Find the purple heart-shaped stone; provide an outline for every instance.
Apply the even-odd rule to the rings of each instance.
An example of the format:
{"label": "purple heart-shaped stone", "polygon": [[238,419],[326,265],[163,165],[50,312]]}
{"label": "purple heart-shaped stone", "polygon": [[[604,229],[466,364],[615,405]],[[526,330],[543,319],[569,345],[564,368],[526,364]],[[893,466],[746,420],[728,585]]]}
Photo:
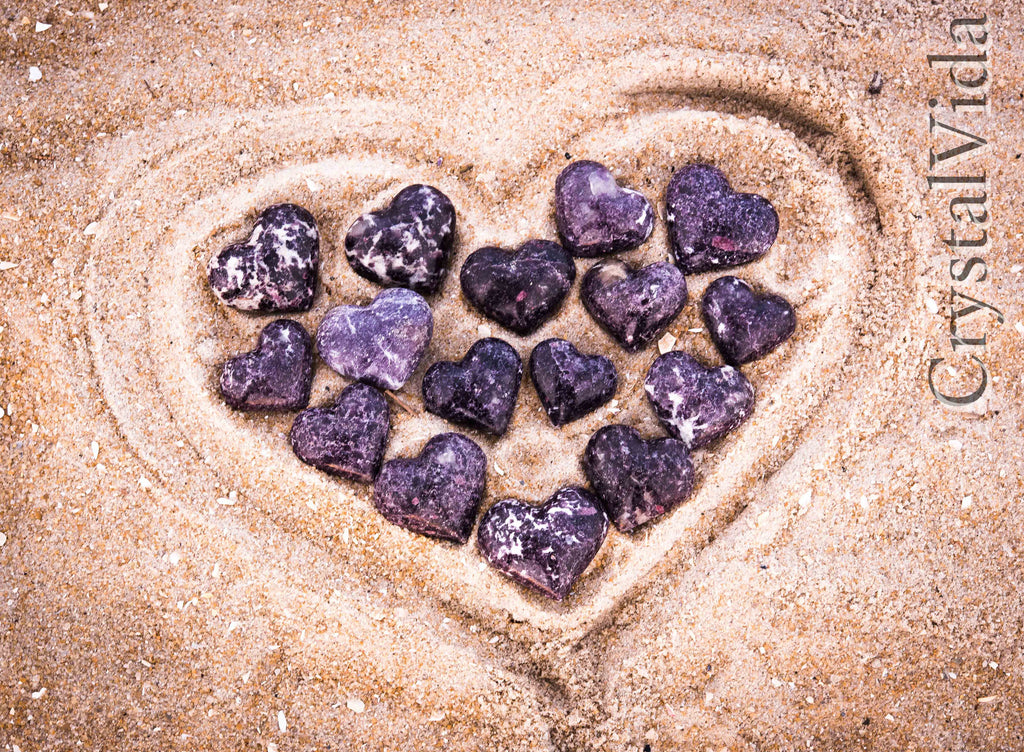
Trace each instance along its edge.
{"label": "purple heart-shaped stone", "polygon": [[725,360],[735,366],[763,357],[791,336],[795,332],[796,320],[793,308],[785,299],[776,295],[759,295],[744,281],[732,276],[726,276],[715,280],[707,287],[702,298],[702,316],[712,339]]}
{"label": "purple heart-shaped stone", "polygon": [[435,293],[443,280],[455,238],[455,209],[448,197],[436,188],[418,184],[403,188],[385,209],[361,215],[352,225],[345,239],[346,254],[352,268],[360,275],[380,285],[405,287],[425,295]]}
{"label": "purple heart-shaped stone", "polygon": [[563,339],[552,338],[542,341],[533,350],[530,357],[530,375],[543,406],[553,425],[560,426],[583,417],[601,406],[614,396],[617,385],[617,375],[615,367],[611,360],[603,356],[581,354],[573,344]]}
{"label": "purple heart-shaped stone", "polygon": [[311,307],[316,287],[319,259],[319,234],[314,217],[303,207],[287,203],[270,206],[260,213],[248,240],[228,246],[210,260],[207,269],[209,283],[216,297],[225,304],[241,310],[286,312],[307,310]]}
{"label": "purple heart-shaped stone", "polygon": [[751,413],[754,401],[754,388],[741,372],[728,365],[716,368],[707,368],[685,352],[671,351],[654,360],[645,380],[645,390],[657,416],[667,431],[687,445],[691,450],[706,445],[740,425]]}
{"label": "purple heart-shaped stone", "polygon": [[686,275],[748,263],[764,256],[775,240],[779,227],[779,217],[768,200],[756,194],[734,192],[722,172],[713,166],[694,163],[675,172],[669,183],[666,194],[666,220],[675,262]]}
{"label": "purple heart-shaped stone", "polygon": [[389,428],[389,409],[384,396],[375,388],[366,384],[356,383],[344,388],[333,406],[305,410],[296,416],[290,432],[290,442],[296,455],[304,462],[328,473],[363,483],[371,483],[379,471],[385,450]]}
{"label": "purple heart-shaped stone", "polygon": [[475,442],[457,433],[445,433],[432,437],[417,458],[391,460],[383,466],[374,486],[374,503],[379,512],[392,523],[420,534],[464,544],[469,538],[484,491],[487,459],[484,453]]}
{"label": "purple heart-shaped stone", "polygon": [[582,574],[599,550],[607,533],[608,519],[596,498],[582,487],[565,487],[558,491],[539,508],[515,499],[505,499],[494,504],[481,519],[477,540],[479,549],[490,565],[511,578],[551,598],[562,600],[567,595],[576,579]]}
{"label": "purple heart-shaped stone", "polygon": [[486,338],[475,342],[463,359],[457,362],[443,361],[433,364],[424,375],[422,386],[425,409],[455,424],[467,426],[499,436],[505,433],[514,410],[522,376],[522,363],[519,355],[511,345],[497,338]]}
{"label": "purple heart-shaped stone", "polygon": [[572,257],[557,243],[543,240],[530,240],[521,245],[515,252],[510,253],[495,247],[482,248],[469,255],[461,270],[460,279],[462,290],[471,304],[486,315],[519,335],[529,335],[555,314],[572,285],[576,272]]}
{"label": "purple heart-shaped stone", "polygon": [[599,162],[583,160],[574,162],[563,169],[556,180],[555,191],[555,217],[559,235],[565,248],[575,257],[593,257],[630,250],[639,246],[650,236],[654,222],[654,212],[648,200],[637,191],[619,186],[611,172]]}
{"label": "purple heart-shaped stone", "polygon": [[311,338],[302,325],[295,321],[281,319],[270,323],[261,331],[256,349],[231,359],[223,367],[220,378],[220,391],[226,402],[234,408],[244,410],[291,410],[304,408],[308,404],[313,377],[313,351]]}
{"label": "purple heart-shaped stone", "polygon": [[638,270],[621,260],[607,259],[595,263],[584,277],[581,286],[581,300],[592,317],[615,338],[625,350],[634,351],[641,349],[656,339],[665,331],[687,302],[687,289],[685,278],[678,268],[667,262],[655,263]]}
{"label": "purple heart-shaped stone", "polygon": [[586,475],[612,521],[621,532],[629,532],[649,521],[670,511],[689,498],[694,488],[694,471],[686,444],[674,438],[663,438],[647,441],[633,428],[623,425],[611,425],[602,428],[592,436],[585,450],[583,464]]}
{"label": "purple heart-shaped stone", "polygon": [[431,309],[422,295],[404,288],[393,288],[381,291],[369,306],[344,305],[333,308],[325,316],[317,332],[316,342],[318,351],[327,365],[342,375],[384,389],[400,389],[416,369],[432,337],[433,325]]}

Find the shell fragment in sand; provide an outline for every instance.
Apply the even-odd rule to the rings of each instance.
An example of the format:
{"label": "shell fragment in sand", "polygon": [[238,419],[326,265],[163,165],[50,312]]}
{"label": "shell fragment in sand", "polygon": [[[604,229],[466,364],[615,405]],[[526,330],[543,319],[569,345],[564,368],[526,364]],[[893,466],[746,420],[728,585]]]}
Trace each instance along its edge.
{"label": "shell fragment in sand", "polygon": [[351,698],[346,701],[346,707],[351,711],[358,714],[365,712],[366,707],[364,702],[355,698]]}

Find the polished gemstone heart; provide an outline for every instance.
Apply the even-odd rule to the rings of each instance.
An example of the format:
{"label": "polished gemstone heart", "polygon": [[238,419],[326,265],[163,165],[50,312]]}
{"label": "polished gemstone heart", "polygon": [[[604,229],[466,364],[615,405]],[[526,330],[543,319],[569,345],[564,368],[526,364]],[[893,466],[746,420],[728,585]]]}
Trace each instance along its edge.
{"label": "polished gemstone heart", "polygon": [[283,312],[308,310],[312,305],[317,279],[319,260],[319,234],[314,217],[305,209],[293,204],[276,204],[260,213],[248,240],[228,246],[210,260],[207,270],[209,284],[216,297],[227,305],[241,310]]}
{"label": "polished gemstone heart", "polygon": [[765,254],[774,242],[779,229],[779,217],[768,200],[757,194],[734,192],[722,172],[713,166],[702,164],[692,164],[675,172],[669,183],[666,194],[666,218],[669,236],[676,263],[686,275],[743,264],[756,260]]}
{"label": "polished gemstone heart", "polygon": [[763,357],[791,336],[795,330],[796,320],[793,308],[785,299],[776,295],[759,295],[744,281],[732,276],[726,276],[715,280],[707,287],[702,298],[702,316],[712,339],[725,360],[735,366]]}
{"label": "polished gemstone heart", "polygon": [[552,338],[543,341],[534,348],[530,357],[530,375],[543,406],[553,425],[560,426],[578,419],[595,410],[613,397],[617,386],[617,375],[615,367],[611,360],[603,356],[581,354],[573,344],[565,340]]}
{"label": "polished gemstone heart", "polygon": [[236,409],[247,410],[291,410],[302,409],[308,404],[313,376],[313,351],[311,338],[302,325],[294,321],[282,319],[270,323],[261,331],[256,349],[231,359],[223,367],[220,378],[220,392],[227,403]]}
{"label": "polished gemstone heart", "polygon": [[595,496],[580,487],[565,487],[558,491],[539,508],[515,499],[505,499],[494,504],[481,519],[477,540],[480,551],[492,566],[512,579],[554,599],[564,600],[575,581],[585,570],[600,548],[608,530],[608,519]]}

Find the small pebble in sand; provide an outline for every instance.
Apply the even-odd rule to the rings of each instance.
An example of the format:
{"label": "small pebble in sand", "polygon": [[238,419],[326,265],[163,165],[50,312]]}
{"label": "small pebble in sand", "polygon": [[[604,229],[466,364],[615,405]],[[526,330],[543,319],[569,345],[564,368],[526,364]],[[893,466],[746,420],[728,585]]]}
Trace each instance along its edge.
{"label": "small pebble in sand", "polygon": [[731,275],[714,280],[706,289],[702,298],[701,313],[711,338],[727,363],[736,366],[758,359],[771,352],[794,333],[797,322],[793,308],[783,297],[771,294],[759,295],[744,281]]}
{"label": "small pebble in sand", "polygon": [[869,94],[874,95],[880,94],[883,88],[884,83],[884,79],[880,71],[875,71],[870,81],[867,89]]}
{"label": "small pebble in sand", "polygon": [[260,334],[256,349],[231,359],[223,367],[220,378],[220,392],[228,404],[239,410],[295,410],[305,408],[309,400],[313,377],[313,351],[311,338],[302,325],[295,321],[280,319],[267,325]]}
{"label": "small pebble in sand", "polygon": [[529,362],[531,378],[545,410],[553,425],[558,426],[580,419],[607,402],[614,396],[618,381],[616,369],[611,360],[601,355],[587,355],[580,353],[574,345],[566,340],[553,338],[542,341],[532,351]]}
{"label": "small pebble in sand", "polygon": [[8,538],[7,534],[3,532],[0,532],[0,548],[1,548],[6,545]]}
{"label": "small pebble in sand", "polygon": [[30,82],[37,82],[41,80],[43,76],[41,71],[38,67],[34,66],[30,66],[29,71],[28,78]]}
{"label": "small pebble in sand", "polygon": [[363,713],[365,711],[366,707],[364,702],[358,699],[353,698],[346,701],[346,707],[352,712],[359,714]]}

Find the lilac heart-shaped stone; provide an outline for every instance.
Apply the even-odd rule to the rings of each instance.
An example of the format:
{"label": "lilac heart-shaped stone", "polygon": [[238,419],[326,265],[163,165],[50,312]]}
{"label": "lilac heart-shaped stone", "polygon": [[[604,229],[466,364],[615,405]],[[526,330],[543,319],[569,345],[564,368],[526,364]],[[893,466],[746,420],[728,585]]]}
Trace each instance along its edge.
{"label": "lilac heart-shaped stone", "polygon": [[497,338],[485,338],[476,342],[459,362],[441,361],[432,365],[424,376],[422,384],[425,409],[455,424],[467,426],[499,436],[505,433],[514,410],[522,376],[522,363],[519,355],[511,345]]}
{"label": "lilac heart-shaped stone", "polygon": [[750,416],[754,401],[754,388],[741,372],[728,365],[716,368],[707,368],[685,352],[673,351],[656,358],[645,379],[645,390],[657,416],[667,431],[693,449],[703,446],[731,431]]}
{"label": "lilac heart-shaped stone", "polygon": [[296,416],[290,432],[290,442],[296,455],[304,462],[328,473],[363,483],[372,483],[380,468],[386,446],[389,427],[389,409],[384,396],[375,388],[366,384],[356,383],[344,388],[333,406],[305,410]]}
{"label": "lilac heart-shaped stone", "polygon": [[256,349],[231,359],[222,368],[219,385],[221,393],[227,403],[236,409],[247,410],[291,410],[304,408],[308,404],[313,377],[313,351],[311,338],[302,325],[294,321],[282,319],[270,323],[261,331]]}
{"label": "lilac heart-shaped stone", "polygon": [[611,172],[599,162],[585,160],[574,162],[563,169],[556,180],[555,191],[555,217],[559,235],[565,248],[575,257],[593,257],[630,250],[639,246],[650,236],[654,222],[654,212],[648,200],[637,191],[619,186]]}
{"label": "lilac heart-shaped stone", "polygon": [[303,207],[287,203],[270,206],[260,213],[248,240],[228,246],[211,259],[207,268],[209,284],[217,298],[228,305],[241,310],[286,312],[307,310],[311,307],[316,287],[319,259],[319,234],[314,217]]}
{"label": "lilac heart-shaped stone", "polygon": [[335,307],[326,314],[317,332],[316,342],[318,351],[326,364],[341,375],[385,389],[400,389],[416,369],[432,337],[433,325],[431,309],[422,295],[404,288],[392,288],[382,291],[369,306],[346,305]]}
{"label": "lilac heart-shaped stone", "polygon": [[613,397],[617,386],[617,375],[615,367],[611,360],[603,356],[581,354],[573,344],[563,339],[552,338],[543,341],[534,348],[530,357],[530,375],[543,406],[553,425],[560,426],[578,419],[595,410]]}
{"label": "lilac heart-shaped stone", "polygon": [[722,172],[713,166],[694,163],[675,172],[669,183],[666,194],[666,220],[675,262],[686,275],[748,263],[764,256],[775,240],[779,227],[779,217],[768,200],[756,194],[734,192]]}
{"label": "lilac heart-shaped stone", "polygon": [[361,215],[352,225],[345,239],[346,254],[352,268],[360,275],[380,285],[405,287],[425,295],[435,292],[443,280],[455,237],[455,209],[448,197],[436,188],[418,184],[403,188],[385,209]]}
{"label": "lilac heart-shaped stone", "polygon": [[726,276],[715,280],[707,287],[702,298],[702,316],[712,339],[725,360],[735,366],[763,357],[791,336],[795,330],[796,320],[793,308],[785,299],[776,295],[759,295],[744,281],[732,276]]}
{"label": "lilac heart-shaped stone", "polygon": [[391,460],[383,466],[374,486],[374,503],[379,512],[390,522],[417,533],[463,544],[469,539],[484,491],[487,460],[485,454],[475,442],[457,433],[445,433],[432,437],[417,458]]}
{"label": "lilac heart-shaped stone", "polygon": [[471,304],[486,315],[519,335],[531,334],[556,312],[572,285],[576,272],[572,257],[557,243],[543,240],[530,240],[521,245],[515,252],[510,253],[495,247],[482,248],[469,255],[461,270],[460,279],[463,292]]}
{"label": "lilac heart-shaped stone", "polygon": [[597,553],[607,534],[608,520],[596,497],[581,487],[565,487],[558,491],[539,508],[515,499],[505,499],[494,504],[481,519],[477,540],[479,549],[490,565],[516,581],[557,600],[564,599],[575,581],[584,571]]}
{"label": "lilac heart-shaped stone", "polygon": [[636,351],[660,337],[687,302],[687,288],[684,276],[676,266],[666,262],[657,262],[638,270],[621,260],[607,259],[595,263],[583,278],[580,292],[582,302],[592,317],[627,351]]}
{"label": "lilac heart-shaped stone", "polygon": [[602,428],[592,436],[585,450],[583,464],[586,475],[612,521],[621,532],[629,532],[643,524],[672,510],[690,497],[694,486],[694,471],[686,444],[674,438],[663,438],[647,441],[633,428],[623,425],[610,425]]}

